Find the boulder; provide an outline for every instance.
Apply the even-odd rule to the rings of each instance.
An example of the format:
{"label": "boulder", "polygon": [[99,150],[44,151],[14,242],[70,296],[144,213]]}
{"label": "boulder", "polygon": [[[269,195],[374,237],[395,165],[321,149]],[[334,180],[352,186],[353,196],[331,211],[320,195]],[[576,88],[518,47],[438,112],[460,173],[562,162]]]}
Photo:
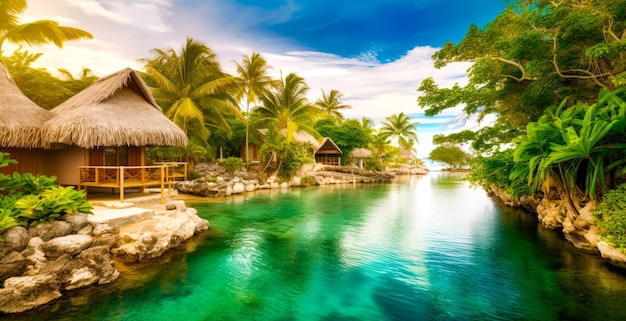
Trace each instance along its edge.
{"label": "boulder", "polygon": [[82,252],[74,258],[73,263],[75,267],[67,277],[62,281],[64,289],[70,290],[87,286],[95,283],[102,284],[107,284],[112,282],[119,277],[119,273],[114,267],[112,255],[109,248],[104,246],[100,246],[90,248]]}
{"label": "boulder", "polygon": [[30,237],[40,237],[43,241],[48,241],[54,238],[66,236],[72,233],[72,224],[68,222],[64,221],[56,221],[49,223],[43,223],[36,226],[28,230]]}
{"label": "boulder", "polygon": [[255,188],[255,184],[251,183],[250,183],[246,185],[245,186],[245,190],[246,192],[250,192],[254,191],[256,187]]}
{"label": "boulder", "polygon": [[55,275],[46,274],[31,276],[13,277],[4,281],[4,288],[0,290],[0,311],[6,313],[17,313],[22,312],[47,303],[61,296],[60,289],[60,281],[56,279]]}
{"label": "boulder", "polygon": [[0,259],[0,282],[4,282],[8,278],[22,275],[26,269],[30,261],[19,252],[14,251]]}
{"label": "boulder", "polygon": [[64,221],[70,223],[72,228],[71,227],[71,231],[75,233],[82,229],[83,228],[88,224],[88,219],[87,215],[83,214],[67,214],[60,217],[59,218],[60,221]]}
{"label": "boulder", "polygon": [[183,212],[168,213],[161,215],[156,215],[151,218],[132,224],[127,225],[120,228],[120,238],[117,247],[113,249],[113,254],[117,257],[126,262],[137,262],[142,260],[155,258],[160,256],[166,251],[179,245],[184,241],[190,238],[196,233],[200,232],[208,228],[208,222],[198,217],[195,209],[190,208]]}
{"label": "boulder", "polygon": [[4,231],[1,236],[5,241],[0,243],[0,258],[14,251],[21,251],[25,249],[27,245],[30,238],[29,234],[27,229],[21,226],[17,226]]}
{"label": "boulder", "polygon": [[47,259],[42,249],[43,241],[40,237],[35,237],[30,240],[26,249],[22,253],[29,261],[28,270],[23,274],[33,276],[39,274],[40,269],[47,263]]}
{"label": "boulder", "polygon": [[90,247],[93,241],[91,236],[85,235],[66,235],[68,236],[58,237],[53,239],[42,244],[42,248],[47,257],[59,257],[64,254],[68,254],[72,256],[77,254],[86,249]]}
{"label": "boulder", "polygon": [[244,192],[245,191],[245,187],[243,183],[240,183],[238,182],[234,184],[232,188],[232,194],[240,194]]}

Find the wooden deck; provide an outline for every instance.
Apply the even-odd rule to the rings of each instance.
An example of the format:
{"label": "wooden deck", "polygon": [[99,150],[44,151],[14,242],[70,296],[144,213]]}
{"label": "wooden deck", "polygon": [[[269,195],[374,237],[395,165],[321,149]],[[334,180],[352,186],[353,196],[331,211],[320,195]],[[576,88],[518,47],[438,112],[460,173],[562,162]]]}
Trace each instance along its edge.
{"label": "wooden deck", "polygon": [[108,188],[119,189],[120,195],[120,202],[124,202],[124,190],[127,188],[139,188],[142,190],[147,187],[160,186],[161,192],[161,201],[163,204],[165,199],[164,190],[167,184],[169,192],[172,182],[181,179],[186,181],[187,173],[187,163],[160,163],[153,166],[79,166],[79,182],[78,189],[87,191],[88,187]]}

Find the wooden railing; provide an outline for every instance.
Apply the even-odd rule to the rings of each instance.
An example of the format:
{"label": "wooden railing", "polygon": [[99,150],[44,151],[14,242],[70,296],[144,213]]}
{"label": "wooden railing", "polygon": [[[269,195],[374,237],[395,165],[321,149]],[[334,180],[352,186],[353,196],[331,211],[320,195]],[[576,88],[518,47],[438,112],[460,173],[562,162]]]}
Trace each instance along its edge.
{"label": "wooden railing", "polygon": [[125,188],[142,188],[153,186],[160,186],[161,190],[161,202],[164,203],[164,193],[165,185],[168,184],[168,194],[171,189],[171,182],[180,179],[185,180],[187,175],[187,163],[160,163],[162,164],[151,166],[79,166],[79,180],[78,189],[90,187],[118,188],[120,192],[120,202],[124,202],[124,192]]}
{"label": "wooden railing", "polygon": [[166,181],[169,182],[180,180],[186,180],[187,178],[188,170],[187,166],[188,162],[155,162],[155,165],[162,166],[166,166]]}

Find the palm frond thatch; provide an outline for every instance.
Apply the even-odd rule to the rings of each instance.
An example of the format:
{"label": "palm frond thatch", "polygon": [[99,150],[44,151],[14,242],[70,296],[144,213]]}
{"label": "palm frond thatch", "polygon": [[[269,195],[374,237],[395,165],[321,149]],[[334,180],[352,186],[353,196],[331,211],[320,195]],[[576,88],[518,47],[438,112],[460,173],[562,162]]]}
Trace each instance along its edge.
{"label": "palm frond thatch", "polygon": [[76,145],[85,148],[91,148],[99,146],[183,146],[187,144],[187,138],[184,132],[164,115],[154,99],[149,89],[135,70],[127,68],[100,79],[84,90],[52,110],[56,117],[44,124],[42,131],[44,144],[49,147],[59,144]]}
{"label": "palm frond thatch", "polygon": [[42,147],[41,134],[41,126],[54,115],[51,112],[40,107],[23,94],[15,83],[4,65],[0,62],[0,147],[29,148],[35,148]]}
{"label": "palm frond thatch", "polygon": [[364,148],[354,148],[351,153],[353,158],[367,158],[372,156],[372,151],[369,150]]}

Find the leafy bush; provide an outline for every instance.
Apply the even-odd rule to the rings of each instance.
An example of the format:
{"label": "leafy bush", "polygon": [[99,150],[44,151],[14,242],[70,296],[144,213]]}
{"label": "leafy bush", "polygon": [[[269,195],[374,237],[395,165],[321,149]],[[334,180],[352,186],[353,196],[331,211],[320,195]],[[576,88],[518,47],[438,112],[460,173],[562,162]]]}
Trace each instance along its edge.
{"label": "leafy bush", "polygon": [[225,168],[227,172],[232,173],[243,168],[243,161],[241,158],[233,157],[229,157],[227,158],[226,158],[221,161],[221,165]]}
{"label": "leafy bush", "polygon": [[616,247],[622,249],[626,247],[626,184],[622,184],[605,194],[601,203],[599,203],[594,212],[599,227],[603,229],[602,238],[611,243]]}
{"label": "leafy bush", "polygon": [[513,158],[514,149],[506,149],[508,150],[494,152],[490,157],[481,156],[471,159],[471,165],[472,171],[466,178],[474,185],[482,186],[486,191],[492,185],[504,190],[510,195],[517,197],[524,195],[528,195],[532,194],[532,190],[528,185],[525,179],[521,178],[512,178],[511,175],[516,165]]}
{"label": "leafy bush", "polygon": [[[77,191],[72,187],[61,187],[56,185],[56,176],[49,177],[42,175],[34,177],[31,173],[6,175],[0,173],[0,228],[0,232],[17,225],[32,226],[45,222],[49,222],[65,214],[91,214],[92,207],[89,202],[84,199],[84,191]],[[9,158],[9,153],[0,153],[0,168],[17,163]]]}
{"label": "leafy bush", "polygon": [[284,157],[282,160],[282,165],[278,173],[278,176],[285,179],[289,179],[293,177],[298,169],[303,165],[313,163],[314,159],[310,155],[309,146],[292,143],[287,144],[288,147],[285,151]]}
{"label": "leafy bush", "polygon": [[304,186],[310,186],[318,184],[314,177],[310,176],[305,176],[301,178],[301,185]]}

